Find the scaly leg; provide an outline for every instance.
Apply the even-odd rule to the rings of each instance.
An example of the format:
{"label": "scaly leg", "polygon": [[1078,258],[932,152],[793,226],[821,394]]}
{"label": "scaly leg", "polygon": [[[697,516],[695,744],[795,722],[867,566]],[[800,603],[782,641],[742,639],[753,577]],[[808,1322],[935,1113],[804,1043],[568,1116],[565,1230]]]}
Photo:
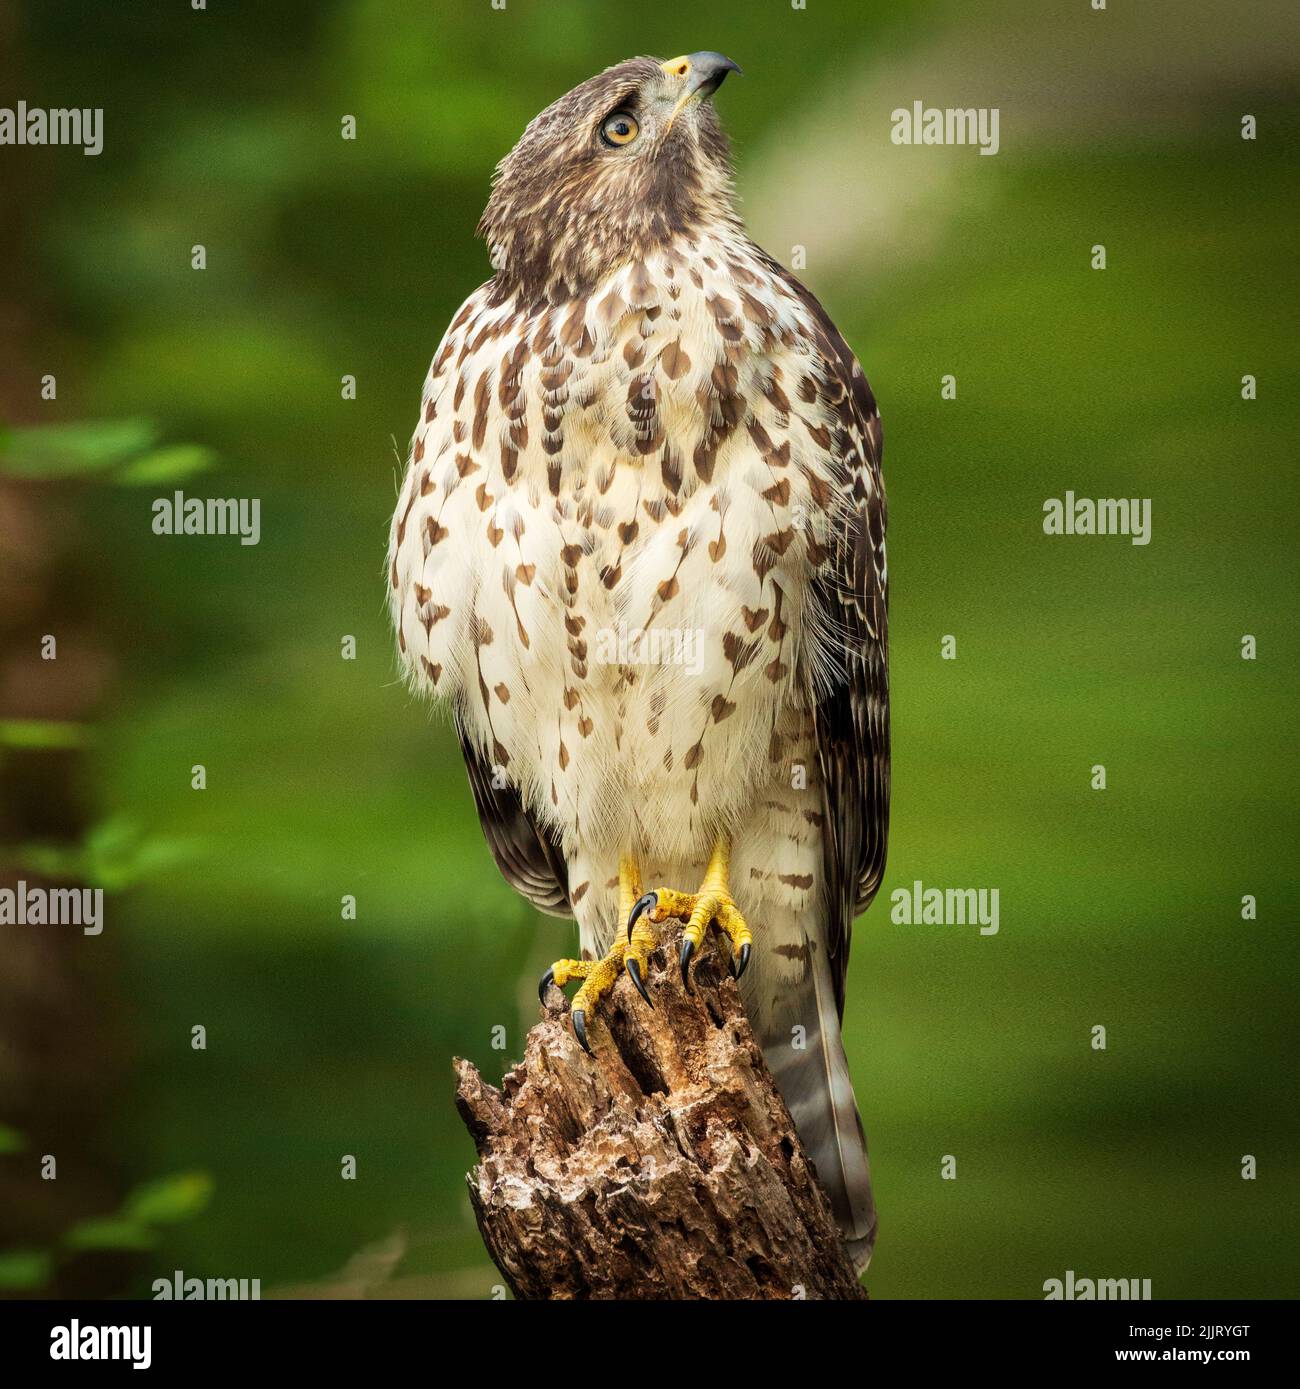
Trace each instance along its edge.
{"label": "scaly leg", "polygon": [[635,903],[628,918],[628,939],[634,942],[644,920],[660,922],[670,917],[687,921],[679,961],[684,986],[689,990],[689,963],[712,921],[730,938],[733,954],[733,968],[737,979],[744,972],[751,954],[752,934],[729,891],[728,870],[730,843],[726,836],[720,836],[715,844],[704,880],[694,895],[663,887],[647,893]]}
{"label": "scaly leg", "polygon": [[[561,987],[571,980],[580,979],[584,982],[572,1001],[571,1020],[575,1036],[590,1055],[586,1024],[587,1015],[612,988],[621,968],[625,968],[643,998],[650,1003],[643,980],[649,954],[656,944],[654,933],[647,921],[629,933],[626,941],[617,940],[608,954],[600,960],[592,961],[565,959],[555,962],[543,976],[539,985],[539,997],[544,1005],[547,988],[553,983]],[[640,870],[635,860],[627,854],[620,857],[619,890],[619,921],[629,917],[641,893]]]}

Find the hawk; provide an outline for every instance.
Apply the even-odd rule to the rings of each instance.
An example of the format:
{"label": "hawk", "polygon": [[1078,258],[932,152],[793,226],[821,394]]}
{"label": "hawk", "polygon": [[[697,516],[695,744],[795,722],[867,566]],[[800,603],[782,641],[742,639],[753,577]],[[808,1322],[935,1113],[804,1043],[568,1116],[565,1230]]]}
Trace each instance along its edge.
{"label": "hawk", "polygon": [[880,413],[859,363],[811,291],[750,240],[735,209],[730,151],[710,98],[736,64],[715,52],[671,59],[632,58],[584,82],[538,115],[499,167],[480,226],[496,273],[463,303],[432,360],[391,531],[387,584],[401,662],[415,687],[451,705],[483,831],[504,878],[542,911],[577,918],[583,958],[557,960],[541,986],[578,980],[571,1025],[588,1051],[602,998],[625,970],[641,992],[659,921],[683,919],[682,976],[713,926],[730,949],[750,1022],[860,1268],[870,1255],[876,1226],[865,1143],[840,1034],[852,921],[876,895],[885,865],[889,794],[886,526]]}

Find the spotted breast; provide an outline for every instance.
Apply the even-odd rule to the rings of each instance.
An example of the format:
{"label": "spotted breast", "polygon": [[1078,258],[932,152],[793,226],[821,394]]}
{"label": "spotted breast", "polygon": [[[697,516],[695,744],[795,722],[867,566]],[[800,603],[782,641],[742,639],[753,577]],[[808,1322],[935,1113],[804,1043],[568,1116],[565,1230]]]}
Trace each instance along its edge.
{"label": "spotted breast", "polygon": [[[783,781],[809,700],[798,658],[820,616],[810,601],[809,578],[825,559],[845,481],[826,466],[830,431],[822,369],[807,309],[793,286],[772,277],[759,250],[741,238],[720,238],[664,251],[616,272],[584,299],[528,310],[511,297],[494,305],[487,285],[464,305],[432,362],[391,541],[391,597],[400,650],[412,678],[449,699],[498,772],[521,787],[533,809],[573,844],[649,842],[669,858],[689,858],[703,837],[738,821],[779,767]],[[708,761],[727,769],[726,777],[701,777]]]}

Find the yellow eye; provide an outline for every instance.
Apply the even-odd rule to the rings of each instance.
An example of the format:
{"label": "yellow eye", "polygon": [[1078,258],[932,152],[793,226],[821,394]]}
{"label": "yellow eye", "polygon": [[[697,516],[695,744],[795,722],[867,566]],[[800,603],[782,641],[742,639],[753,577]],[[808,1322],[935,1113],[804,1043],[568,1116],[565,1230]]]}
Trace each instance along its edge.
{"label": "yellow eye", "polygon": [[602,140],[608,145],[615,147],[625,146],[634,141],[639,133],[639,125],[635,118],[627,111],[618,111],[607,117],[603,123],[600,131]]}

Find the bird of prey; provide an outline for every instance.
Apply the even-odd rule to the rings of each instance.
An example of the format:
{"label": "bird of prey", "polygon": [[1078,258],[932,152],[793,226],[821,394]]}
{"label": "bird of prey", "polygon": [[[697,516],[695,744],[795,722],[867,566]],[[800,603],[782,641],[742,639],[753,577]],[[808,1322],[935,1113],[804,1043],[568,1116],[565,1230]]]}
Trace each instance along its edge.
{"label": "bird of prey", "polygon": [[879,411],[859,363],[812,292],[749,239],[735,208],[730,150],[710,98],[737,64],[713,51],[672,59],[632,58],[584,82],[538,115],[499,166],[480,226],[496,273],[463,303],[432,360],[391,531],[387,579],[401,662],[413,684],[452,707],[484,835],[505,879],[541,910],[578,919],[582,958],[557,960],[542,985],[580,981],[570,1017],[584,1048],[599,1036],[601,1000],[624,970],[643,993],[658,922],[683,920],[682,975],[712,928],[732,955],[748,1017],[859,1267],[869,1258],[876,1227],[866,1148],[840,1035],[851,924],[876,893],[885,865],[889,788],[885,519]]}

